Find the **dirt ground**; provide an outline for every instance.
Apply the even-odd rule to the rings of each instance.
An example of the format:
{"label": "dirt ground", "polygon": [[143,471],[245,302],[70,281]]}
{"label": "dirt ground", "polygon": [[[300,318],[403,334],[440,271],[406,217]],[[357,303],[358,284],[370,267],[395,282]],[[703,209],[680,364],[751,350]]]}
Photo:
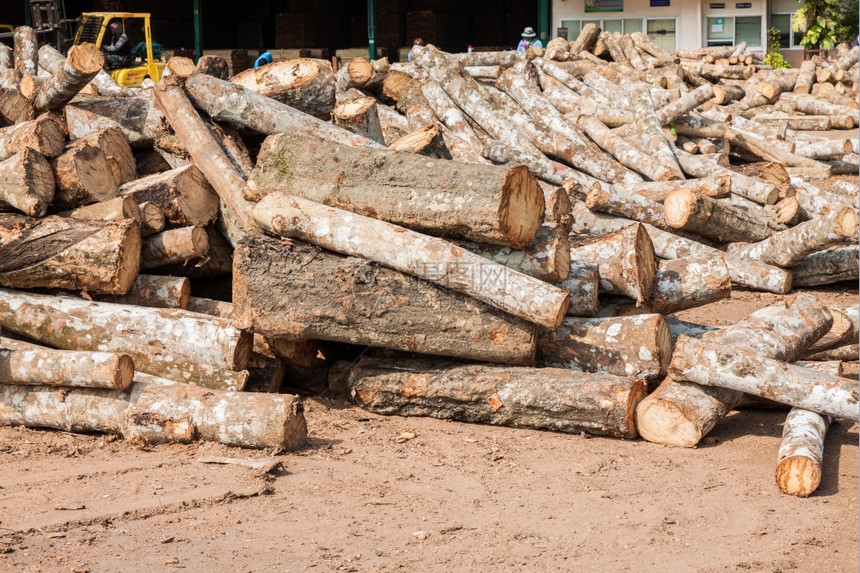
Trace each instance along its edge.
{"label": "dirt ground", "polygon": [[[696,449],[678,449],[645,442],[465,424],[432,419],[377,416],[342,400],[309,396],[305,404],[310,440],[302,451],[278,455],[207,444],[160,446],[144,451],[112,436],[0,427],[0,571],[395,571],[695,571],[703,573],[805,571],[851,572],[858,570],[858,424],[836,422],[828,433],[822,482],[817,492],[806,500],[780,494],[773,473],[785,411],[747,410],[731,413]],[[736,290],[731,299],[679,313],[680,318],[707,324],[729,324],[783,297]],[[858,304],[856,284],[808,289],[830,305]],[[265,458],[281,463],[271,472],[205,461],[212,458]],[[857,362],[847,363],[848,376],[857,378]]]}

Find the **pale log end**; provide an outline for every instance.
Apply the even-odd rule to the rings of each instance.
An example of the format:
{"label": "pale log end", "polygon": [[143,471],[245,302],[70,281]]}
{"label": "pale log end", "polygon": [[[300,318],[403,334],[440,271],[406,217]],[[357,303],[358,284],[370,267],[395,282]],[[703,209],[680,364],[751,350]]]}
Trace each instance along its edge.
{"label": "pale log end", "polygon": [[687,417],[677,403],[664,401],[652,395],[645,398],[637,405],[635,412],[635,425],[639,434],[643,439],[655,443],[689,448],[697,445],[702,437],[702,432],[695,422]]}
{"label": "pale log end", "polygon": [[783,493],[800,497],[807,497],[817,489],[821,478],[821,467],[813,460],[805,456],[794,456],[781,460],[776,469],[776,480],[778,485]]}
{"label": "pale log end", "polygon": [[500,228],[504,234],[515,248],[521,249],[533,241],[538,230],[543,222],[545,213],[545,198],[536,178],[529,172],[527,167],[523,165],[517,165],[508,170],[501,190],[502,196],[498,211]]}

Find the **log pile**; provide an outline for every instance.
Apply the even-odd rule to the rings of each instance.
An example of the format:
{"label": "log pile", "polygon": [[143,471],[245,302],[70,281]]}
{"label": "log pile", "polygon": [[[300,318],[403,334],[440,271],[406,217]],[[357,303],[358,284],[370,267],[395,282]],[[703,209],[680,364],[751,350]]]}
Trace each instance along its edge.
{"label": "log pile", "polygon": [[[832,418],[857,418],[857,383],[792,362],[857,352],[857,309],[826,309],[810,294],[789,295],[795,276],[808,286],[857,279],[857,185],[823,190],[818,183],[857,163],[857,107],[842,95],[856,93],[856,47],[835,61],[812,60],[797,71],[771,70],[743,47],[667,54],[642,34],[610,35],[589,24],[577,40],[527,52],[448,54],[430,45],[415,47],[409,65],[358,60],[335,75],[326,62],[304,58],[277,62],[224,79],[182,57],[169,61],[170,74],[153,87],[120,92],[81,72],[29,97],[23,77],[0,100],[0,183],[0,327],[9,338],[0,338],[0,423],[114,432],[142,445],[207,438],[245,447],[296,448],[307,436],[300,398],[280,390],[318,387],[343,392],[370,411],[647,440],[690,447],[750,393],[797,408],[785,428],[790,443],[810,424],[821,438]],[[671,313],[729,297],[734,286],[786,295],[785,300],[723,330],[679,328]],[[821,439],[781,449],[777,475],[782,491],[807,495],[817,486]],[[805,133],[812,127],[845,131],[845,137],[824,139]],[[89,377],[67,364],[89,366]],[[34,373],[36,359],[52,366]]]}

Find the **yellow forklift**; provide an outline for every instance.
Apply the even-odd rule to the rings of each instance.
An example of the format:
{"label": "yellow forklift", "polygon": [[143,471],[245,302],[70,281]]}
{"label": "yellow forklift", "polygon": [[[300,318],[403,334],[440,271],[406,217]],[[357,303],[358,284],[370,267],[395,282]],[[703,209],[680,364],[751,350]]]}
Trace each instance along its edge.
{"label": "yellow forklift", "polygon": [[152,42],[149,13],[110,12],[90,12],[82,14],[74,39],[74,46],[89,41],[102,49],[104,42],[110,43],[109,25],[117,23],[120,31],[128,36],[130,43],[132,38],[143,39],[130,48],[129,52],[119,57],[106,58],[106,70],[120,87],[139,87],[145,78],[149,78],[156,82],[160,80],[166,65],[162,58],[164,51],[161,45]]}

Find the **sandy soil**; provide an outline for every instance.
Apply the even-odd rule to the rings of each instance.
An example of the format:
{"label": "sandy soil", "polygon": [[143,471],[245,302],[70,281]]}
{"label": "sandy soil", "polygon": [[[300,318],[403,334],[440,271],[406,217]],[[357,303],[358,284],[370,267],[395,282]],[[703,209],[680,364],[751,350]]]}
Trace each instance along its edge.
{"label": "sandy soil", "polygon": [[[773,478],[785,411],[744,409],[725,418],[697,449],[679,449],[643,442],[475,425],[423,418],[383,417],[365,412],[344,400],[310,396],[305,404],[310,440],[302,451],[279,455],[206,444],[138,449],[116,437],[0,427],[0,570],[5,571],[476,571],[696,571],[701,572],[858,571],[858,425],[836,422],[828,435],[821,488],[807,500],[780,494]],[[783,297],[735,290],[731,299],[680,313],[681,318],[709,324],[727,324]],[[855,284],[809,290],[831,305],[857,304]],[[212,458],[267,458],[281,463],[271,473],[238,465],[206,463]],[[857,362],[848,363],[848,376],[857,377]]]}

